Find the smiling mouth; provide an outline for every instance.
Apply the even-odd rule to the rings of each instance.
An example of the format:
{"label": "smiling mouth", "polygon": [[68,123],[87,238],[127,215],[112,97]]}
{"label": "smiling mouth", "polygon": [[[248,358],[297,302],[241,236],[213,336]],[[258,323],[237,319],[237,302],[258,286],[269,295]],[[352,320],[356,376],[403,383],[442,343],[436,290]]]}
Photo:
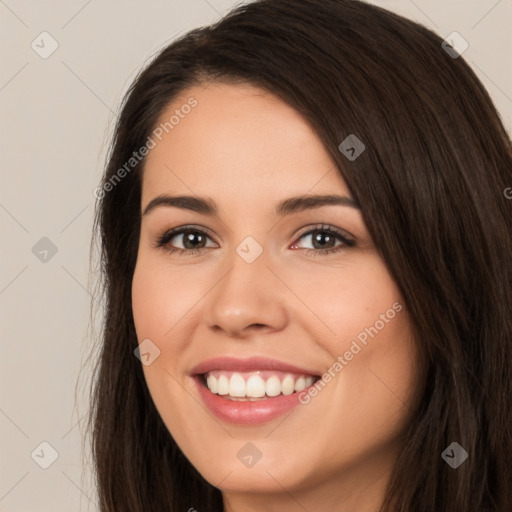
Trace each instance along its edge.
{"label": "smiling mouth", "polygon": [[216,370],[201,374],[201,383],[213,394],[228,400],[237,401],[262,401],[281,396],[288,396],[300,392],[314,384],[320,377],[315,375],[301,374],[271,370],[262,370],[247,372],[241,372]]}

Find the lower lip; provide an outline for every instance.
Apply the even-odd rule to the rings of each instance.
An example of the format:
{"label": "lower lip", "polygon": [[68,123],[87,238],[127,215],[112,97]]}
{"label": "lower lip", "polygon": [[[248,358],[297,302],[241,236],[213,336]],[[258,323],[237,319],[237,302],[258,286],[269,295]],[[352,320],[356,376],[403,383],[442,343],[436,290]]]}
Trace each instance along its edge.
{"label": "lower lip", "polygon": [[224,398],[216,394],[211,393],[209,389],[202,384],[202,377],[196,375],[195,379],[201,397],[208,408],[216,417],[224,421],[237,424],[248,425],[258,424],[270,421],[283,415],[295,407],[300,404],[297,392],[287,396],[281,395],[257,401],[236,401]]}

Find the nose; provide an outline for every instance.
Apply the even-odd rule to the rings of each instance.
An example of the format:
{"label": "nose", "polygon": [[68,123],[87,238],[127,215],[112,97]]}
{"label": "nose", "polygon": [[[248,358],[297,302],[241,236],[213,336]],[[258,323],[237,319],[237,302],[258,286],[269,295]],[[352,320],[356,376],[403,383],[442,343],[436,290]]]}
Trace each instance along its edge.
{"label": "nose", "polygon": [[268,262],[264,251],[252,264],[247,262],[235,252],[229,262],[229,268],[207,296],[204,312],[204,319],[209,329],[236,338],[245,338],[252,333],[269,333],[284,329],[288,321],[288,317],[285,305],[286,288],[267,266]]}

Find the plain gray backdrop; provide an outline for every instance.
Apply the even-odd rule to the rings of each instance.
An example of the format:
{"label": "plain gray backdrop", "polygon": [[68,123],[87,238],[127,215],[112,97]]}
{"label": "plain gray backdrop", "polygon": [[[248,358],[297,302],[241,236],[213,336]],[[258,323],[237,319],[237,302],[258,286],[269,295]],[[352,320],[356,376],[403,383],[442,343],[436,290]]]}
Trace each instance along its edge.
{"label": "plain gray backdrop", "polygon": [[[2,356],[0,360],[0,512],[42,512],[98,510],[87,448],[82,449],[82,429],[87,412],[87,386],[79,385],[76,399],[75,386],[87,377],[88,370],[82,371],[92,342],[89,321],[90,304],[94,293],[87,273],[94,204],[93,190],[98,185],[115,116],[122,96],[139,68],[161,47],[190,29],[213,22],[238,3],[232,0],[155,0],[150,2],[110,0],[32,1],[0,0],[0,95],[1,153],[0,214],[1,238],[0,300]],[[512,0],[383,0],[372,2],[428,26],[444,38],[456,30],[469,44],[463,55],[489,91],[510,135],[512,124],[512,72],[510,64],[512,41]]]}

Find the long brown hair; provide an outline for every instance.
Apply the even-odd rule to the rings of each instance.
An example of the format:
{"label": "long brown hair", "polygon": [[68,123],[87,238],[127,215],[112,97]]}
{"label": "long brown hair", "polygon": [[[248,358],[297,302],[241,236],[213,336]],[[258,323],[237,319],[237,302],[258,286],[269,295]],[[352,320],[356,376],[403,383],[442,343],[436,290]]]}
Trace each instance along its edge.
{"label": "long brown hair", "polygon": [[[98,198],[95,228],[100,243],[100,267],[105,304],[99,361],[94,376],[89,424],[101,512],[152,512],[189,510],[222,512],[222,493],[205,481],[180,451],[157,412],[147,388],[140,361],[133,354],[138,344],[132,316],[131,287],[139,239],[142,160],[114,179],[133,153],[145,145],[163,109],[188,87],[215,81],[243,81],[265,88],[298,110],[312,125],[361,208],[367,226],[406,303],[414,324],[415,338],[428,369],[418,412],[406,431],[382,511],[391,512],[510,512],[512,508],[512,378],[512,202],[503,191],[512,186],[512,152],[510,139],[487,92],[462,57],[455,58],[443,49],[441,38],[424,27],[375,6],[353,0],[262,0],[240,6],[215,24],[189,32],[163,49],[136,78],[123,101]],[[455,440],[470,455],[461,466],[453,470],[440,455]],[[337,147],[350,134],[356,135],[367,148],[358,158],[350,162]]]}

